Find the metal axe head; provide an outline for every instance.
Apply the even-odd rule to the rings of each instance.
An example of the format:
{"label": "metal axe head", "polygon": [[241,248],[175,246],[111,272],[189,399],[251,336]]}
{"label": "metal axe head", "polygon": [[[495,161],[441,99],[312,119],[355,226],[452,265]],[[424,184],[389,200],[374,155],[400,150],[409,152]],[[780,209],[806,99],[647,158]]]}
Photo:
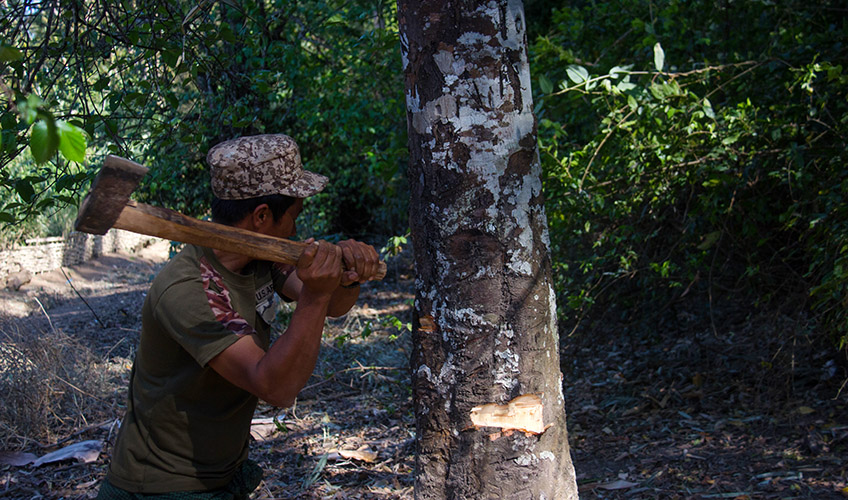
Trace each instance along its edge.
{"label": "metal axe head", "polygon": [[138,185],[143,176],[148,172],[147,168],[130,160],[110,155],[105,158],[103,166],[93,182],[89,192],[81,203],[75,225],[77,231],[101,235],[106,233],[118,219],[121,213],[129,200],[130,195]]}

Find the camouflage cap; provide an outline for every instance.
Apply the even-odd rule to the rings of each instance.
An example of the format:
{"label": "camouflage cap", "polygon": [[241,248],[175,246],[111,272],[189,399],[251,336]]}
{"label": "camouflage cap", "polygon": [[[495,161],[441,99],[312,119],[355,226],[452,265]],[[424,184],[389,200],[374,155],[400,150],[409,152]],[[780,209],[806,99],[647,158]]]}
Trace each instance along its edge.
{"label": "camouflage cap", "polygon": [[223,200],[238,200],[274,194],[281,194],[298,198],[304,198],[320,192],[326,185],[328,181],[326,177],[303,169],[298,146],[291,137],[281,134],[242,137],[221,143],[211,148],[207,155],[207,162],[211,168],[211,180],[212,190],[216,197]]}

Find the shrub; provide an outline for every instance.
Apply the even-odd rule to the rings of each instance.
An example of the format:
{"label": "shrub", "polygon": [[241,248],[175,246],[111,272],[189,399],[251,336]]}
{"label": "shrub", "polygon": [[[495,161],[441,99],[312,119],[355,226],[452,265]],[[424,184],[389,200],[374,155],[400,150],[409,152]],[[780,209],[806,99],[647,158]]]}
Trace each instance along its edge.
{"label": "shrub", "polygon": [[760,303],[776,298],[803,297],[798,305],[814,309],[822,326],[844,344],[848,335],[845,262],[848,215],[843,199],[847,180],[845,139],[848,135],[848,76],[839,62],[846,60],[846,18],[834,2],[687,2],[669,1],[612,2],[554,9],[545,36],[537,37],[531,48],[537,78],[539,129],[560,303],[579,318],[599,301],[612,301],[639,316],[697,289],[711,293],[725,288],[757,296]]}

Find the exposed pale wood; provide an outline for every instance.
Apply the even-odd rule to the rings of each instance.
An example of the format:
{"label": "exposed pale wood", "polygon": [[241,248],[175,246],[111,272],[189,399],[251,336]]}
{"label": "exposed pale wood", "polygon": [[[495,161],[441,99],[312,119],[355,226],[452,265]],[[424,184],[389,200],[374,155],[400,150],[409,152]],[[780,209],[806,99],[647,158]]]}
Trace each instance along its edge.
{"label": "exposed pale wood", "polygon": [[495,427],[507,430],[518,430],[535,434],[540,434],[545,431],[546,427],[543,421],[543,402],[538,394],[526,394],[515,398],[505,405],[493,403],[472,408],[470,416],[472,423],[477,427]]}

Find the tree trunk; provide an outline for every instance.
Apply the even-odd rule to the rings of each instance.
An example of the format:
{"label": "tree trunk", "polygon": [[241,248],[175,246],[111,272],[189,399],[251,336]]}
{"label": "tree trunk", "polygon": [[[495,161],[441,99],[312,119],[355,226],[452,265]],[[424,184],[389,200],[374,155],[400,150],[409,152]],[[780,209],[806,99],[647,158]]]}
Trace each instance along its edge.
{"label": "tree trunk", "polygon": [[494,0],[487,2],[398,0],[398,7],[405,78],[411,164],[409,168],[411,191],[410,216],[417,271],[412,366],[417,432],[417,472],[415,492],[416,499],[577,499],[577,490],[567,437],[547,231],[527,54],[523,6],[520,0]]}

